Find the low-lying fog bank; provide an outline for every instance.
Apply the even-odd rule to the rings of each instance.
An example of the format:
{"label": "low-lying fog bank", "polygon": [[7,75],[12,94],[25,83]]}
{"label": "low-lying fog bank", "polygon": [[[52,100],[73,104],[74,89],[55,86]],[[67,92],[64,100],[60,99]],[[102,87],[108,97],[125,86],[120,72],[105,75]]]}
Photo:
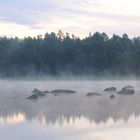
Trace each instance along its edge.
{"label": "low-lying fog bank", "polygon": [[135,80],[140,80],[140,76],[135,75],[135,74],[124,75],[120,75],[104,74],[95,75],[91,74],[83,75],[77,74],[75,75],[71,74],[67,73],[69,74],[63,74],[52,76],[53,75],[37,74],[22,76],[21,75],[7,76],[1,76],[0,74],[0,80],[20,80],[25,81],[23,80],[34,81],[58,81],[62,80],[65,81],[63,80],[70,81],[90,81],[105,80],[103,81],[110,80],[108,81],[113,80],[130,80],[128,81]]}
{"label": "low-lying fog bank", "polygon": [[[139,109],[140,101],[140,83],[138,80],[128,81],[123,80],[123,81],[110,80],[104,81],[106,80],[92,81],[64,81],[65,80],[59,81],[35,81],[9,80],[11,81],[5,80],[0,80],[0,117],[5,118],[5,119],[11,115],[20,113],[24,114],[27,120],[32,120],[36,118],[40,119],[45,117],[45,121],[49,123],[51,122],[53,123],[59,120],[64,119],[69,120],[69,118],[85,117],[92,121],[97,122],[95,123],[106,122],[110,117],[115,121],[121,119],[127,121],[131,115],[135,115],[136,117],[140,115],[140,107]],[[76,94],[55,96],[50,94],[43,98],[38,98],[40,99],[34,101],[30,100],[27,100],[27,97],[32,94],[32,89],[37,88],[41,90],[46,90],[51,91],[57,89],[67,89],[76,91]],[[120,95],[115,93],[105,92],[104,89],[111,86],[115,86],[119,92],[123,86],[132,85],[135,90],[135,95]],[[88,97],[85,95],[90,92],[95,92],[100,94],[103,96],[98,96]],[[113,100],[109,98],[113,94],[117,97]]]}

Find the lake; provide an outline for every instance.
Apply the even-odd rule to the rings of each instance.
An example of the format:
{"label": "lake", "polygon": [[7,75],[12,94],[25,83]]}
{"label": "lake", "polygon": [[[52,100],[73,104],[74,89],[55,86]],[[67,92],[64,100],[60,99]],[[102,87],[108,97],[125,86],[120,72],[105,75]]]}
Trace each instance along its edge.
{"label": "lake", "polygon": [[[70,140],[139,140],[140,138],[140,81],[136,80],[117,80],[107,80],[89,81],[85,80],[79,81],[67,81],[63,80],[59,81],[39,81],[11,80],[1,80],[0,83],[0,139],[3,140]],[[34,101],[26,99],[29,95],[31,95],[34,88],[37,88],[43,91],[43,90],[66,89],[74,90],[78,93],[69,95],[64,94],[57,96],[50,94],[44,97]],[[134,86],[135,90],[135,95],[121,95],[114,93],[116,97],[114,100],[109,98],[112,93],[107,93],[102,90],[108,87],[113,86],[117,87],[118,92],[125,85],[130,85]],[[85,95],[90,92],[96,92],[102,94],[102,96],[98,96],[88,97]]]}

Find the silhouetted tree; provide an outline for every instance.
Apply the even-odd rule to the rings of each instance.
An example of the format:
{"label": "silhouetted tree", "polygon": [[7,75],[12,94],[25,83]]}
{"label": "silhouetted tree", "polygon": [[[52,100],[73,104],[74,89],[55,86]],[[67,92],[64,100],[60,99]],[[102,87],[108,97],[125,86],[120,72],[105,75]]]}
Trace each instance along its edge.
{"label": "silhouetted tree", "polygon": [[35,37],[25,37],[24,39],[14,38],[0,37],[0,74],[6,76],[13,76],[17,75],[22,76],[32,74],[37,74],[41,73],[54,75],[58,75],[62,73],[81,74],[94,74],[101,75],[107,72],[113,74],[117,74],[124,75],[133,74],[140,75],[140,37],[136,37],[132,39],[129,38],[127,34],[123,34],[122,37],[114,34],[111,38],[105,33],[101,33],[97,32],[93,34],[90,33],[88,37],[81,39],[72,34],[66,33],[59,31],[57,34],[53,33],[46,33],[43,38],[42,34]]}

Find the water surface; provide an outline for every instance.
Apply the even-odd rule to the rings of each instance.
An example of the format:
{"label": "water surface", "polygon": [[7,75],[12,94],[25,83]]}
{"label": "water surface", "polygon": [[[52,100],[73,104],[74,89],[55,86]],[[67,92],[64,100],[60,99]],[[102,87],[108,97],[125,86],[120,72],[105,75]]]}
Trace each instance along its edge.
{"label": "water surface", "polygon": [[[5,140],[25,140],[39,140],[37,139],[46,140],[101,140],[125,140],[123,139],[132,140],[139,140],[140,138],[140,96],[140,81],[74,81],[10,81],[4,80],[0,82],[0,139]],[[56,89],[67,89],[76,90],[78,94],[70,95],[62,95],[58,96],[48,95],[44,98],[41,98],[35,101],[28,100],[25,98],[33,93],[31,93],[34,88],[37,88],[41,90],[48,90],[50,91]],[[107,87],[114,86],[119,90],[126,85],[130,85],[134,86],[136,91],[134,96],[125,96],[119,95],[115,93],[106,93],[102,90]],[[103,96],[87,98],[85,94],[89,92],[99,92]],[[113,101],[108,97],[113,94],[117,97]]]}

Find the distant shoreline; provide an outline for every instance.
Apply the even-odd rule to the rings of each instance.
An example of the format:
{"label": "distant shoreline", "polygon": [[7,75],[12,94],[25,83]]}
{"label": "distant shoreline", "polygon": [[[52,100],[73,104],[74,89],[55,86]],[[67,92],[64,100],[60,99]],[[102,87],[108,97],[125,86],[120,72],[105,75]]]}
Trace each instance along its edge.
{"label": "distant shoreline", "polygon": [[103,76],[87,75],[88,76],[84,75],[79,76],[73,75],[67,75],[57,76],[37,75],[32,76],[28,75],[29,76],[13,76],[7,77],[9,76],[1,77],[0,76],[0,80],[26,80],[31,81],[33,80],[38,81],[42,80],[40,81],[58,81],[56,80],[61,81],[101,81],[99,80],[103,81],[105,80],[106,82],[106,80],[108,81],[115,80],[113,81],[118,80],[140,80],[140,76],[131,75],[129,76],[116,76],[118,75],[112,76],[114,75],[107,76]]}

